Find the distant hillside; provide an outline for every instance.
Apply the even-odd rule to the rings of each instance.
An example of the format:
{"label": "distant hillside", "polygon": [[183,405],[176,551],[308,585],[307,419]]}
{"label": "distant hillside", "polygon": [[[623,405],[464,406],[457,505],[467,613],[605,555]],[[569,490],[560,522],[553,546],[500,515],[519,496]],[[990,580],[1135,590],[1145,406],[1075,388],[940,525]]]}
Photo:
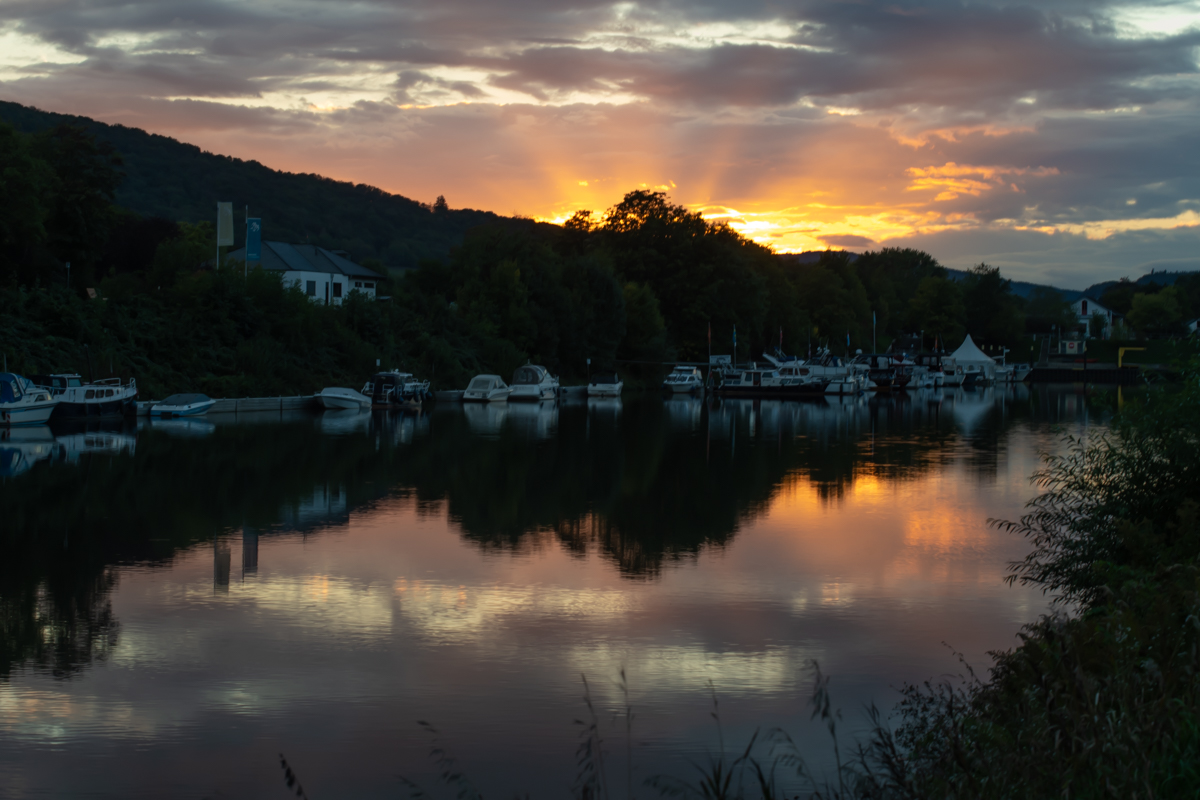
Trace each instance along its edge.
{"label": "distant hillside", "polygon": [[[1146,286],[1152,283],[1156,283],[1164,287],[1174,285],[1178,279],[1186,275],[1196,274],[1196,271],[1162,272],[1153,271],[1142,276],[1133,282],[1138,285]],[[1080,294],[1095,298],[1099,298],[1107,289],[1120,283],[1119,281],[1106,281],[1091,285]]]}
{"label": "distant hillside", "polygon": [[389,267],[414,267],[422,258],[442,258],[461,241],[466,230],[499,217],[490,212],[467,209],[436,211],[417,201],[363,184],[336,181],[316,175],[276,171],[259,163],[205,152],[196,146],[134,128],[102,123],[88,118],[51,113],[0,100],[0,120],[28,134],[65,123],[83,126],[100,141],[109,143],[123,156],[126,177],[116,194],[117,204],[144,216],[191,222],[214,221],[216,201],[232,201],[240,221],[242,208],[248,204],[252,215],[263,218],[264,238],[295,242],[309,242],[331,249],[347,250],[356,261],[373,256]]}
{"label": "distant hillside", "polygon": [[[1087,293],[1083,291],[1064,289],[1048,285],[1012,280],[1011,285],[1013,293],[1017,296],[1024,298],[1030,297],[1035,289],[1049,289],[1059,292],[1065,301],[1072,302]],[[951,280],[963,281],[969,273],[965,270],[947,268]]]}

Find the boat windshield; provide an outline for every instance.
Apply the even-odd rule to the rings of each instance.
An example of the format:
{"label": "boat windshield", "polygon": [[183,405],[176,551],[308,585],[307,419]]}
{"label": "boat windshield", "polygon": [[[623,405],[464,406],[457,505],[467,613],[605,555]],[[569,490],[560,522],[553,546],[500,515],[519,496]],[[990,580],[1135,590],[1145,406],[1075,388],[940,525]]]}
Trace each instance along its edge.
{"label": "boat windshield", "polygon": [[527,365],[517,369],[514,374],[513,381],[513,385],[536,385],[541,382],[544,371],[541,367],[531,365]]}
{"label": "boat windshield", "polygon": [[468,387],[469,390],[482,391],[492,388],[494,384],[494,378],[490,377],[478,376],[471,381]]}
{"label": "boat windshield", "polygon": [[591,382],[594,385],[599,385],[616,384],[618,380],[616,373],[598,373],[592,377]]}

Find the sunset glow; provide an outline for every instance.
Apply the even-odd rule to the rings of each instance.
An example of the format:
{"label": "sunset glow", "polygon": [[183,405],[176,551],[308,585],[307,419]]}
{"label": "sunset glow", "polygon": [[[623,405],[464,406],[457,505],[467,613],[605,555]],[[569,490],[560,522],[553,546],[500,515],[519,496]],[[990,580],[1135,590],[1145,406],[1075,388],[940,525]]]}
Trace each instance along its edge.
{"label": "sunset glow", "polygon": [[652,188],[781,252],[831,248],[922,246],[951,267],[985,258],[1026,279],[1088,280],[1133,273],[1144,262],[1198,268],[1200,180],[1193,162],[1199,91],[1194,3],[1105,3],[1040,10],[995,4],[802,3],[789,11],[751,4],[700,14],[684,5],[476,5],[473,0],[368,2],[338,9],[307,0],[227,6],[211,0],[124,3],[119,12],[73,0],[12,8],[0,35],[0,98],[139,127],[277,168],[367,183],[426,202],[444,194],[450,204],[561,222],[580,209],[602,212],[634,188]]}

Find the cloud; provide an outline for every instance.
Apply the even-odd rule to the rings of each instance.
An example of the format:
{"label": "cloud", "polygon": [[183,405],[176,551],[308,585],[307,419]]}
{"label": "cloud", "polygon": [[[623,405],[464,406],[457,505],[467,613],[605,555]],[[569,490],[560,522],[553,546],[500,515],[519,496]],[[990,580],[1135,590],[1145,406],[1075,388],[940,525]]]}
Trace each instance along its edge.
{"label": "cloud", "polygon": [[1086,235],[1111,237],[1142,227],[1143,261],[1175,258],[1173,231],[1200,209],[1200,33],[1192,4],[1048,0],[1042,4],[802,0],[795,3],[567,0],[370,0],[334,6],[314,0],[250,0],[234,5],[216,0],[21,0],[6,3],[0,60],[0,97],[138,126],[277,167],[371,183],[424,200],[443,193],[457,204],[557,219],[579,208],[603,209],[637,186],[675,185],[671,197],[690,206],[728,208],[738,230],[784,250],[916,240],[999,242],[992,234],[1030,235],[1056,253],[1055,261],[1024,252],[1022,265],[1085,273],[1097,263]]}

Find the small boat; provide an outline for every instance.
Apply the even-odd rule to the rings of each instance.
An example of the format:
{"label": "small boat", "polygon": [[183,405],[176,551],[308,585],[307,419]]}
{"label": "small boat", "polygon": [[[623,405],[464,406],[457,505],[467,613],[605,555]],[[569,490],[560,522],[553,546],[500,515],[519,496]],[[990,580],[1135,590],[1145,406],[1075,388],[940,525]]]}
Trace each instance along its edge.
{"label": "small boat", "polygon": [[172,395],[153,405],[150,410],[150,416],[164,418],[203,416],[217,402],[202,393],[181,393]]}
{"label": "small boat", "polygon": [[46,375],[30,375],[29,380],[37,386],[46,389],[60,401],[54,419],[115,419],[136,413],[136,398],[139,393],[134,379],[123,385],[119,378],[108,378],[85,383],[79,374],[50,374]]}
{"label": "small boat", "polygon": [[430,397],[429,382],[417,380],[412,374],[393,370],[375,374],[365,385],[361,393],[370,398],[372,407],[377,408],[420,408],[423,402]]}
{"label": "small boat", "polygon": [[372,404],[372,399],[364,394],[349,388],[337,387],[327,387],[314,396],[317,401],[323,408],[331,410],[359,409],[370,408]]}
{"label": "small boat", "polygon": [[542,366],[527,364],[517,369],[514,373],[508,399],[514,401],[538,401],[555,399],[559,392],[559,380]]}
{"label": "small boat", "polygon": [[699,368],[680,365],[675,367],[662,384],[663,389],[675,393],[697,392],[703,390],[704,380]]}
{"label": "small boat", "polygon": [[464,392],[461,399],[465,402],[497,402],[507,400],[512,390],[498,375],[478,375],[473,378]]}
{"label": "small boat", "polygon": [[616,373],[598,373],[592,376],[587,387],[587,396],[592,397],[619,397],[623,387],[623,383]]}
{"label": "small boat", "polygon": [[0,427],[43,424],[47,422],[60,402],[58,398],[52,396],[49,390],[36,387],[27,379],[22,376],[11,373],[0,373]]}

